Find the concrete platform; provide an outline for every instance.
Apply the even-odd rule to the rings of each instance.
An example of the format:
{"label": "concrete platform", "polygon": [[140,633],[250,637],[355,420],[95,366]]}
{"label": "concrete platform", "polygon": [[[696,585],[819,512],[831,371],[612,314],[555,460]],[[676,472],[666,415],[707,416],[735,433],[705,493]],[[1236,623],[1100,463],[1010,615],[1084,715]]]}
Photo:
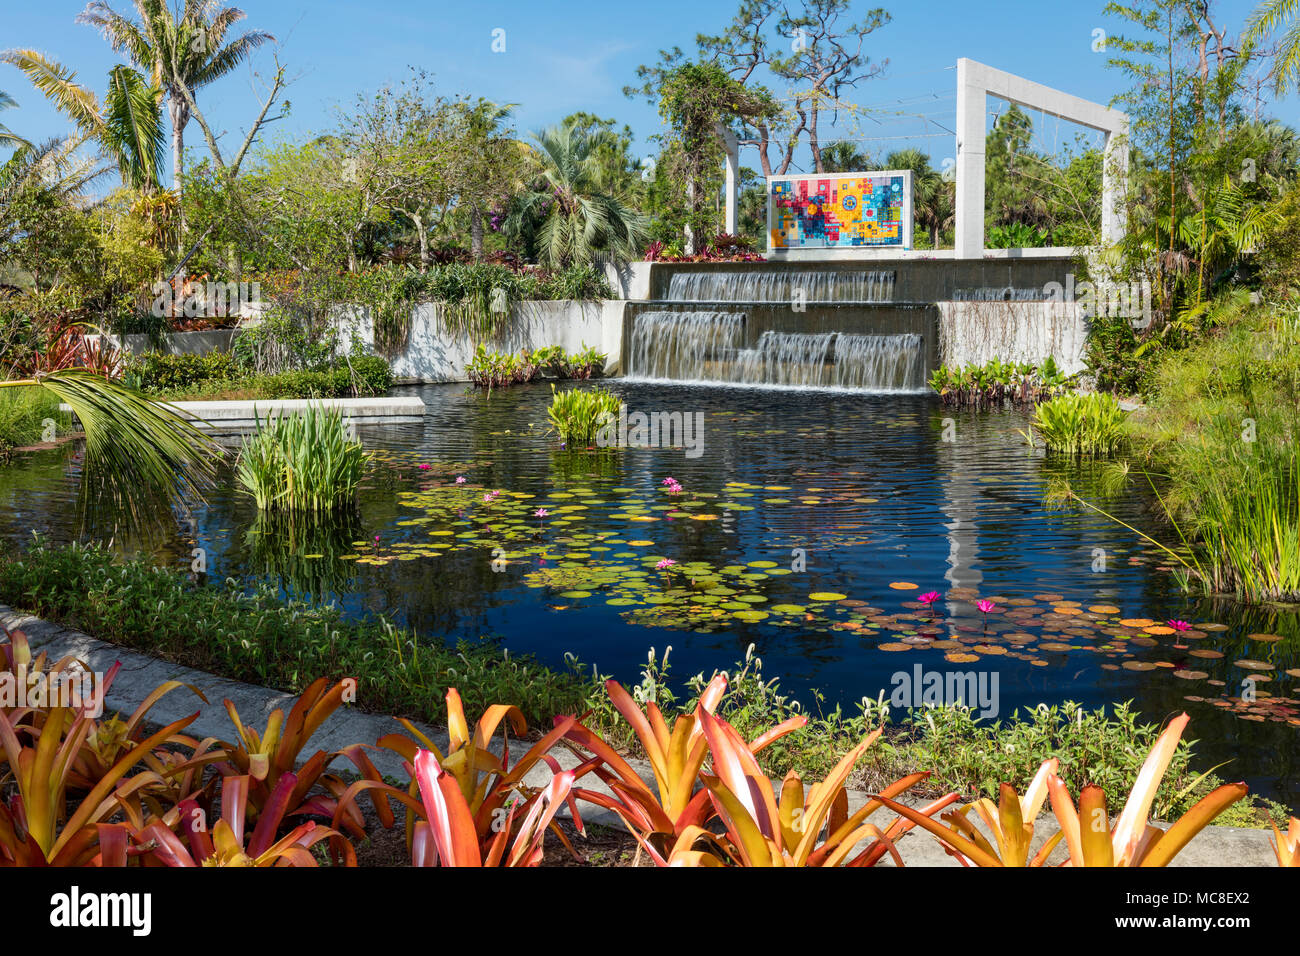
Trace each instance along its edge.
{"label": "concrete platform", "polygon": [[[0,627],[24,631],[34,652],[46,651],[53,661],[70,654],[100,674],[120,660],[122,667],[105,700],[105,712],[131,713],[145,696],[165,680],[178,680],[199,687],[207,698],[207,703],[182,688],[169,693],[150,712],[151,721],[170,722],[198,711],[200,716],[183,733],[200,738],[234,739],[235,730],[221,702],[228,697],[245,723],[261,728],[276,707],[288,712],[297,695],[220,677],[155,658],[147,654],[118,646],[0,605]],[[1270,843],[1271,831],[1211,826],[1202,831],[1171,863],[1178,867],[1276,867],[1276,861]],[[350,708],[337,711],[324,722],[304,754],[307,758],[318,749],[331,752],[355,743],[371,744],[385,734],[404,731],[395,718]],[[905,866],[960,866],[931,835],[915,828],[898,842]],[[407,781],[401,759],[390,751],[374,748],[368,753],[380,772]],[[584,803],[581,810],[584,821],[623,829],[622,823],[610,812]],[[1056,819],[1049,811],[1037,817],[1032,844],[1036,847],[1058,830]],[[443,749],[448,745],[447,731],[416,721],[416,725]],[[543,786],[550,776],[550,769],[540,764],[523,779],[531,786]],[[628,762],[653,790],[654,774],[647,762],[633,759]],[[579,762],[573,754],[557,747],[552,754],[563,768],[572,768]],[[869,798],[864,792],[849,791],[850,811],[857,809]],[[583,787],[609,793],[608,788],[592,775],[583,779]],[[355,770],[349,761],[339,757],[332,766],[341,772]],[[883,826],[893,817],[882,809],[871,819]],[[1059,845],[1049,861],[1056,864],[1067,855]],[[528,746],[515,740],[512,753],[517,758]],[[500,736],[493,740],[493,751],[500,752]],[[357,691],[364,698],[364,686]]]}
{"label": "concrete platform", "polygon": [[[335,398],[311,399],[165,402],[161,404],[210,434],[234,434],[254,430],[258,421],[302,412],[315,405],[341,410],[346,421],[356,425],[416,423],[423,421],[426,405],[416,396],[386,396],[371,398]],[[71,411],[65,404],[61,410]]]}

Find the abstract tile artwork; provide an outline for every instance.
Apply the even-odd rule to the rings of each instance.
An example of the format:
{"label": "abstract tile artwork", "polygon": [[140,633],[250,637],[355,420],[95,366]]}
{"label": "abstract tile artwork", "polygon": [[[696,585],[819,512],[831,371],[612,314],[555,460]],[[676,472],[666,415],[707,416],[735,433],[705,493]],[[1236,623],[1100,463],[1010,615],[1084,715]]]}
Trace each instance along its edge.
{"label": "abstract tile artwork", "polygon": [[769,178],[769,226],[770,248],[774,250],[884,246],[904,247],[910,238],[905,224],[910,215],[910,188],[905,175],[897,173],[848,173],[776,177]]}

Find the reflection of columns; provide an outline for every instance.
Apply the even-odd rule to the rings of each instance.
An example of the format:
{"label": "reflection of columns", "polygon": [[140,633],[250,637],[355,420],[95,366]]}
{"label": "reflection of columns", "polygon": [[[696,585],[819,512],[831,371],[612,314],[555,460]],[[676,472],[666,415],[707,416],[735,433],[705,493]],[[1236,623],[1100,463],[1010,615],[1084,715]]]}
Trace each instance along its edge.
{"label": "reflection of columns", "polygon": [[[976,498],[977,486],[959,460],[958,447],[961,438],[954,435],[956,441],[940,441],[936,456],[940,480],[945,496],[944,511],[950,520],[946,523],[949,544],[948,569],[944,576],[951,587],[978,588],[983,581],[983,573],[974,567],[978,554],[978,535]],[[955,610],[953,602],[947,602],[950,615]]]}
{"label": "reflection of columns", "polygon": [[738,160],[739,140],[733,132],[720,124],[717,125],[716,131],[726,153],[725,180],[725,232],[730,235],[736,235],[738,231],[737,197],[738,193]]}

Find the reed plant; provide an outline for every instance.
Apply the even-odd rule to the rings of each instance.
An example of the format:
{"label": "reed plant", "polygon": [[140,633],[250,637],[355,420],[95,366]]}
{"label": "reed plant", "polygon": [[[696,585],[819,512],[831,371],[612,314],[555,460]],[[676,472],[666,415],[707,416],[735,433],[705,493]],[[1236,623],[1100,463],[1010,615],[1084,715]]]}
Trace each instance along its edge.
{"label": "reed plant", "polygon": [[360,441],[351,437],[340,410],[310,404],[303,413],[259,420],[256,432],[242,447],[237,468],[237,478],[243,490],[254,498],[259,509],[295,512],[331,512],[355,505],[357,490],[369,459]]}

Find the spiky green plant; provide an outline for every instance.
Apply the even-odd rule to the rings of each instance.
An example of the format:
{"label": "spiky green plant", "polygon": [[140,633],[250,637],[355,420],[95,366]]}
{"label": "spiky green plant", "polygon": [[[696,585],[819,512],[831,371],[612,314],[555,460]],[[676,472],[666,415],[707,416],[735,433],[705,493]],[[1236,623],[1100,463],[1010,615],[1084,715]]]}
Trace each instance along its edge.
{"label": "spiky green plant", "polygon": [[620,400],[617,395],[602,388],[577,389],[559,392],[552,385],[553,399],[547,413],[553,429],[567,446],[591,446],[599,433],[619,412]]}
{"label": "spiky green plant", "polygon": [[126,386],[83,368],[72,368],[20,380],[0,382],[0,388],[42,389],[70,407],[86,436],[86,488],[90,496],[114,506],[135,525],[156,517],[158,502],[181,507],[203,499],[203,490],[211,484],[222,449],[191,424],[163,405],[156,404]]}
{"label": "spiky green plant", "polygon": [[279,510],[299,512],[329,512],[355,504],[357,490],[369,458],[360,442],[351,437],[340,410],[312,404],[302,413],[259,420],[255,434],[243,443],[237,468],[237,478],[243,490],[254,498],[260,510]]}
{"label": "spiky green plant", "polygon": [[1037,405],[1031,428],[1022,432],[1031,445],[1035,443],[1035,430],[1049,451],[1071,455],[1106,455],[1112,453],[1123,441],[1126,416],[1113,396],[1102,394],[1065,394]]}

